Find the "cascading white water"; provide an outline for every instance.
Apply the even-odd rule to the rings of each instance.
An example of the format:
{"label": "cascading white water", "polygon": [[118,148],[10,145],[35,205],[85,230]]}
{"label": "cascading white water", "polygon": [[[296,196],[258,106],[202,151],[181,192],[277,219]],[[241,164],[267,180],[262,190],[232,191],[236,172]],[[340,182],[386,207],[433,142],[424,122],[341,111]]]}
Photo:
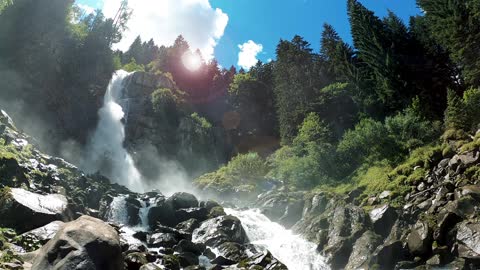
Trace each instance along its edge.
{"label": "cascading white water", "polygon": [[126,205],[126,196],[120,196],[114,197],[110,205],[110,209],[108,215],[108,220],[111,222],[119,224],[127,224],[128,222],[128,215]]}
{"label": "cascading white water", "polygon": [[267,249],[278,259],[290,269],[295,270],[326,270],[330,269],[326,264],[324,258],[316,250],[316,245],[305,240],[291,231],[286,229],[280,225],[270,220],[256,209],[243,210],[225,209],[226,213],[238,217],[241,221],[244,228],[251,243],[263,248]]}
{"label": "cascading white water", "polygon": [[125,79],[128,77],[129,73],[123,70],[119,70],[114,73],[106,91],[102,108],[98,111],[99,117],[99,122],[93,135],[90,139],[87,152],[87,157],[84,161],[83,167],[86,172],[90,173],[94,173],[99,171],[113,181],[127,187],[131,190],[138,192],[144,192],[141,175],[137,169],[132,158],[123,146],[125,135],[124,124],[121,122],[124,115],[123,109],[118,103],[122,96],[123,91],[125,87]]}

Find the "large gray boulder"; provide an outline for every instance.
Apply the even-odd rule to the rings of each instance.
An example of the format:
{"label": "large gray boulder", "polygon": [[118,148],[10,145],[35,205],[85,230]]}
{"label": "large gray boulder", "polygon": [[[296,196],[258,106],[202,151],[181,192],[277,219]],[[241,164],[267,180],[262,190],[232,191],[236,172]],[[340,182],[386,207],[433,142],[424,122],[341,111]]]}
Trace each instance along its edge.
{"label": "large gray boulder", "polygon": [[124,265],[119,236],[115,229],[106,223],[98,219],[88,216],[82,216],[76,220],[65,224],[58,232],[46,245],[42,247],[33,262],[32,269],[53,270],[120,270],[124,269]]}
{"label": "large gray boulder", "polygon": [[233,216],[228,215],[226,216],[222,216],[208,220],[202,223],[200,227],[193,232],[192,241],[194,243],[199,243],[215,247],[225,242],[233,242],[237,243],[242,244],[246,243],[248,239],[239,219]]}
{"label": "large gray boulder", "polygon": [[4,193],[0,195],[0,227],[8,227],[13,228],[18,232],[22,233],[45,225],[56,220],[69,220],[70,218],[67,207],[68,203],[67,199],[64,195],[56,194],[42,195],[18,188],[14,188],[10,189],[6,189]]}
{"label": "large gray boulder", "polygon": [[352,252],[349,259],[347,264],[345,267],[346,270],[367,269],[370,264],[371,258],[373,253],[377,247],[377,246],[381,244],[382,240],[380,236],[369,230],[364,233],[359,239],[357,239],[353,247]]}
{"label": "large gray boulder", "polygon": [[474,222],[465,221],[457,224],[457,232],[456,237],[458,252],[459,257],[467,259],[476,259],[480,258],[480,223]]}

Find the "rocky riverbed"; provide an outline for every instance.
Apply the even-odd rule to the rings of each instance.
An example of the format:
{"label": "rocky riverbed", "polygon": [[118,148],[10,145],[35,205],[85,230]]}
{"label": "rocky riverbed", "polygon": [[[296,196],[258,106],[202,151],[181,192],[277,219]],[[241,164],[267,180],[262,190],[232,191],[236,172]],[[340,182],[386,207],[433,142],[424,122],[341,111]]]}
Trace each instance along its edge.
{"label": "rocky riverbed", "polygon": [[144,269],[287,269],[285,265],[272,256],[268,250],[258,248],[251,244],[239,219],[226,213],[221,205],[213,201],[199,201],[194,195],[186,193],[176,193],[169,197],[164,196],[159,190],[141,194],[134,193],[119,185],[110,184],[109,180],[99,175],[86,175],[76,167],[62,159],[49,156],[38,150],[33,139],[17,130],[12,120],[2,111],[0,123],[0,170],[2,174],[0,200],[0,254],[0,269]]}

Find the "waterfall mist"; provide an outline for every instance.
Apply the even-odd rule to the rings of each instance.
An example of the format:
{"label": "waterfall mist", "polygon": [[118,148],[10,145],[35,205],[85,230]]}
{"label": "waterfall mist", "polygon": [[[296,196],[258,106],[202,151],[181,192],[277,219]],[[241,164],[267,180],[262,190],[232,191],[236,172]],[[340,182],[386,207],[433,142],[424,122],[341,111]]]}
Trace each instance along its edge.
{"label": "waterfall mist", "polygon": [[105,94],[103,105],[99,112],[99,121],[95,130],[88,142],[86,150],[86,157],[82,166],[87,173],[93,173],[100,172],[114,182],[123,185],[136,192],[145,192],[142,181],[141,175],[137,169],[132,158],[123,145],[125,134],[124,125],[122,122],[124,115],[123,109],[117,102],[121,97],[123,88],[125,87],[125,79],[130,74],[122,69],[114,73]]}

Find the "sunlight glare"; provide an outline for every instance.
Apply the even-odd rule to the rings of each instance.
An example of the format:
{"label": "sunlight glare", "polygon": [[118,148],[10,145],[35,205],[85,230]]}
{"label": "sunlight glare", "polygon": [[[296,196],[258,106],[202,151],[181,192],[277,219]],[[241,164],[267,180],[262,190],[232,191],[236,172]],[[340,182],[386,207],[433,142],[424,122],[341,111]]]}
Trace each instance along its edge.
{"label": "sunlight glare", "polygon": [[185,67],[190,71],[192,72],[198,70],[200,67],[202,63],[201,58],[198,54],[194,54],[194,53],[187,51],[182,57],[182,62]]}

